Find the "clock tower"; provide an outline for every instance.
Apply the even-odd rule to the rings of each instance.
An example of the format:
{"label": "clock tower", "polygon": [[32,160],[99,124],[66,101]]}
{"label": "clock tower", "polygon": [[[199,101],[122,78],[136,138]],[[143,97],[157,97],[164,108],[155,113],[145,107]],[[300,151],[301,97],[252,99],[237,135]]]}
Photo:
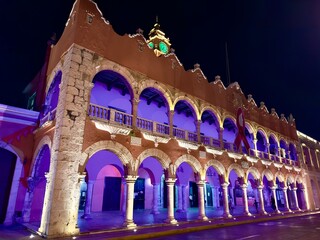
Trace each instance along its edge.
{"label": "clock tower", "polygon": [[148,38],[147,42],[149,46],[149,47],[153,49],[157,57],[158,56],[165,55],[169,53],[171,44],[169,38],[166,38],[164,32],[160,30],[160,26],[157,20],[156,22],[151,30],[148,35],[149,36],[149,40]]}

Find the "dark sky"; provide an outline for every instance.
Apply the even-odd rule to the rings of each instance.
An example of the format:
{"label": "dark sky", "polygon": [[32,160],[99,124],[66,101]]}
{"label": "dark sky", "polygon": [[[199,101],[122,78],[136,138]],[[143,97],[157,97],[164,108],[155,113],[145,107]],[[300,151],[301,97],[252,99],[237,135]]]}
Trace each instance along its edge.
{"label": "dark sky", "polygon": [[[237,81],[245,95],[252,94],[257,104],[264,101],[268,109],[275,108],[279,116],[282,112],[287,117],[291,112],[296,120],[298,129],[312,137],[320,140],[319,112],[320,96],[320,13],[320,0],[196,0],[146,1],[96,0],[104,16],[111,24],[118,34],[134,33],[138,27],[144,30],[145,38],[153,26],[157,14],[162,29],[170,39],[178,57],[184,66],[186,70],[192,68],[195,63],[199,63],[209,81],[213,81],[215,75],[221,75],[223,83],[227,86],[225,59],[225,42],[228,42],[231,82]],[[0,38],[0,78],[2,85],[0,89],[0,103],[21,107],[27,107],[22,91],[29,81],[31,81],[41,66],[44,59],[46,43],[53,31],[60,37],[74,1],[70,0],[36,0],[30,1],[14,0],[0,2],[0,11],[2,18]]]}

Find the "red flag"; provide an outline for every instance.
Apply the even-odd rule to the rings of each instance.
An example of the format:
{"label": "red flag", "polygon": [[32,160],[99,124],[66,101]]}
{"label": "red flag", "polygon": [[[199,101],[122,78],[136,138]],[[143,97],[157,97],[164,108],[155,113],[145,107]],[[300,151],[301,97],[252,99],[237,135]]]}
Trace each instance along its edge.
{"label": "red flag", "polygon": [[237,117],[236,121],[238,130],[238,133],[235,139],[234,143],[237,148],[238,150],[239,148],[242,140],[249,154],[249,152],[250,146],[246,138],[245,133],[245,120],[243,112],[241,108],[238,108],[237,113]]}

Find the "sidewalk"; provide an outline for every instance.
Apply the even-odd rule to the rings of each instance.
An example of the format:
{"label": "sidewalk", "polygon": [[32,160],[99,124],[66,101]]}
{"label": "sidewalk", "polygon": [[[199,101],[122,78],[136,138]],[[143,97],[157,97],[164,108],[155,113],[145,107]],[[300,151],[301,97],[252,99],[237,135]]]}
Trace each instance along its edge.
{"label": "sidewalk", "polygon": [[[93,229],[85,231],[82,230],[80,235],[68,238],[64,237],[59,239],[82,239],[80,240],[92,239],[148,239],[156,237],[161,237],[175,234],[192,232],[236,225],[244,224],[254,222],[260,222],[279,219],[301,216],[315,214],[320,214],[320,210],[316,212],[302,212],[290,213],[270,214],[263,216],[259,215],[245,216],[235,216],[229,220],[221,217],[209,218],[209,221],[204,222],[199,220],[183,221],[180,220],[177,225],[172,225],[161,222],[153,224],[139,226],[135,229],[125,229],[119,227],[107,230],[103,230]],[[5,239],[13,239],[18,240],[34,238],[35,239],[42,239],[41,237],[36,235],[36,231],[37,227],[34,225],[27,224],[23,225],[18,225],[6,226],[0,225],[0,240]],[[108,220],[104,219],[96,220],[102,224],[103,222],[112,223],[114,219],[110,218]],[[140,217],[146,216],[148,215],[142,213]],[[90,227],[89,220],[87,223],[89,229]],[[92,229],[95,226],[91,224]]]}

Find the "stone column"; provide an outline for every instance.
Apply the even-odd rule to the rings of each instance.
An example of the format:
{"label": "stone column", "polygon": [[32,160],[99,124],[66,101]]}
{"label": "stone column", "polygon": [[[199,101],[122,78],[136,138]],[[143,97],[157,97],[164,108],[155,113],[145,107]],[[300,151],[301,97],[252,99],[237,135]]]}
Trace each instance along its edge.
{"label": "stone column", "polygon": [[136,128],[137,126],[137,119],[138,105],[140,100],[135,98],[133,98],[132,100],[131,98],[132,108],[132,128]]}
{"label": "stone column", "polygon": [[263,185],[259,185],[257,189],[258,189],[259,202],[260,204],[259,208],[259,212],[261,215],[265,215],[268,213],[265,210],[264,203],[263,190],[264,186]]}
{"label": "stone column", "polygon": [[169,134],[172,139],[173,136],[173,122],[174,110],[170,110],[169,113]]}
{"label": "stone column", "polygon": [[279,209],[278,208],[277,200],[276,193],[276,187],[274,186],[269,188],[271,189],[272,192],[272,195],[274,199],[275,205],[276,211],[275,209],[276,213],[280,213]]}
{"label": "stone column", "polygon": [[206,221],[208,220],[208,219],[205,214],[205,210],[204,193],[204,187],[205,181],[201,181],[201,180],[197,182],[198,192],[198,207],[199,211],[198,218],[199,219]]}
{"label": "stone column", "polygon": [[257,142],[257,138],[254,138],[253,142],[254,144],[255,154],[256,158],[258,155]]}
{"label": "stone column", "polygon": [[242,190],[244,209],[244,215],[249,216],[251,216],[251,213],[249,211],[248,204],[247,189],[247,184],[242,184],[241,186]]}
{"label": "stone column", "polygon": [[122,178],[122,187],[123,185],[122,192],[122,204],[121,209],[123,216],[126,216],[126,212],[127,196],[127,183],[125,178]]}
{"label": "stone column", "polygon": [[231,218],[232,216],[231,217],[229,209],[228,196],[228,187],[229,183],[224,183],[222,184],[221,185],[221,186],[223,190],[223,196],[224,210],[223,217],[227,218]]}
{"label": "stone column", "polygon": [[90,180],[89,180],[87,184],[86,201],[85,203],[85,207],[84,214],[80,217],[86,219],[91,219],[91,210],[92,198],[94,182],[96,181]]}
{"label": "stone column", "polygon": [[294,196],[294,198],[296,210],[301,211],[301,209],[299,207],[297,195],[297,188],[296,187],[292,189]]}
{"label": "stone column", "polygon": [[[30,189],[30,187],[26,193],[24,201],[22,214],[23,220],[23,222],[29,222],[30,218],[32,202],[34,193],[34,189]],[[28,183],[30,178],[31,181],[32,180],[31,176],[29,179],[28,177]]]}
{"label": "stone column", "polygon": [[268,159],[270,159],[270,143],[267,143],[267,147]]}
{"label": "stone column", "polygon": [[159,190],[160,185],[158,184],[154,184],[153,187],[153,208],[151,213],[157,215],[155,214],[159,214],[159,212],[158,208],[160,199]]}
{"label": "stone column", "polygon": [[176,212],[183,212],[183,206],[182,191],[182,187],[181,185],[177,185],[177,192],[178,198],[177,200],[178,204]]}
{"label": "stone column", "polygon": [[284,197],[284,202],[285,200],[284,206],[285,204],[285,210],[289,212],[292,212],[289,207],[288,201],[288,197],[287,193],[288,187],[283,187],[282,189]]}
{"label": "stone column", "polygon": [[171,178],[169,178],[165,180],[165,181],[167,185],[167,203],[168,213],[167,217],[166,222],[172,224],[176,224],[177,222],[177,221],[174,217],[174,184],[176,180],[177,179]]}
{"label": "stone column", "polygon": [[224,149],[224,147],[223,134],[224,128],[222,127],[220,127],[216,130],[218,130],[220,145],[220,148],[223,149]]}
{"label": "stone column", "polygon": [[125,179],[127,184],[127,195],[126,214],[126,218],[123,225],[128,228],[135,228],[136,226],[136,225],[133,220],[133,214],[134,196],[134,186],[135,182],[138,177],[138,176],[127,175]]}

